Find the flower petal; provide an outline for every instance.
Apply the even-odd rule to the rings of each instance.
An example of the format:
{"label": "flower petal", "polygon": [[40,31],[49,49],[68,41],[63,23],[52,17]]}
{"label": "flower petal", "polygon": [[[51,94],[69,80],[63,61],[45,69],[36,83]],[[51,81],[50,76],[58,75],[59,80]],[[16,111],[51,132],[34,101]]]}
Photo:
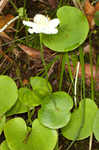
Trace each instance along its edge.
{"label": "flower petal", "polygon": [[51,28],[45,27],[47,28],[42,28],[40,31],[40,33],[49,34],[54,34],[58,33],[58,30],[55,28]]}
{"label": "flower petal", "polygon": [[29,27],[35,28],[37,24],[33,22],[29,21],[23,21],[23,24]]}
{"label": "flower petal", "polygon": [[34,22],[37,24],[48,23],[48,18],[45,16],[41,14],[36,14],[34,17]]}
{"label": "flower petal", "polygon": [[57,34],[58,33],[58,29],[54,28],[51,29],[49,34]]}
{"label": "flower petal", "polygon": [[31,35],[32,34],[34,33],[34,29],[33,28],[29,28],[28,31]]}
{"label": "flower petal", "polygon": [[56,18],[49,21],[49,26],[56,27],[58,26],[60,22],[59,19]]}

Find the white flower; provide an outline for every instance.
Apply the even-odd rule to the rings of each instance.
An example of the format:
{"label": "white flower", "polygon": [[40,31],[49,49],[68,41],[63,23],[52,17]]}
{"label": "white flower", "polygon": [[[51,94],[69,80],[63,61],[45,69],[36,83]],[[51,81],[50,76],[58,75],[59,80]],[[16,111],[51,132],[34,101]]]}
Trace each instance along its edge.
{"label": "white flower", "polygon": [[28,21],[23,21],[23,24],[31,28],[28,29],[29,33],[33,34],[31,33],[39,33],[50,34],[54,34],[58,33],[58,29],[56,28],[59,24],[60,23],[59,19],[55,18],[56,19],[49,20],[49,18],[41,14],[37,14],[34,18],[34,22]]}

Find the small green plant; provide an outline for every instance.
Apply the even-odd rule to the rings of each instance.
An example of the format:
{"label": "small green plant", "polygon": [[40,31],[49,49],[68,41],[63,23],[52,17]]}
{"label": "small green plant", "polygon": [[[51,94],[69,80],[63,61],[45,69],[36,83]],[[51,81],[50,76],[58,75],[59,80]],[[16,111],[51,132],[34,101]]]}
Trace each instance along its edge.
{"label": "small green plant", "polygon": [[[61,129],[62,133],[64,137],[70,140],[74,140],[76,136],[78,130],[81,124],[83,111],[83,101],[85,100],[81,100],[78,108],[74,108],[72,112],[70,111],[73,107],[73,100],[70,95],[65,92],[61,91],[56,92],[52,92],[52,88],[49,82],[45,79],[41,77],[32,77],[30,78],[30,82],[32,89],[29,89],[25,87],[18,90],[15,83],[10,77],[1,75],[0,78],[0,95],[2,95],[0,98],[0,110],[0,132],[1,134],[4,130],[5,140],[0,146],[0,150],[12,150],[22,149],[26,150],[28,149],[33,150],[37,149],[38,150],[42,149],[45,150],[53,150],[55,147],[58,140],[58,134],[57,129]],[[85,120],[80,133],[78,137],[77,136],[77,140],[81,140],[86,138],[90,136],[92,132],[93,132],[97,140],[99,140],[99,129],[98,125],[99,119],[99,110],[96,105],[95,102],[90,99],[85,99],[86,103],[85,108]],[[22,113],[24,112],[30,112],[26,122],[20,117],[18,117],[11,119],[7,121],[5,117],[17,114]],[[34,113],[34,109],[36,109],[36,107],[41,105],[41,107],[38,112],[38,117],[33,120],[32,119]],[[30,122],[28,123],[28,118]],[[6,86],[9,84],[9,87]],[[47,143],[46,141],[47,138]]]}
{"label": "small green plant", "polygon": [[[0,76],[0,134],[4,132],[5,139],[0,146],[0,150],[54,150],[58,142],[58,128],[61,132],[65,138],[73,141],[78,140],[82,140],[88,137],[93,133],[99,142],[99,128],[98,124],[99,120],[99,110],[97,106],[94,101],[88,98],[81,99],[81,101],[77,104],[80,106],[75,105],[74,107],[72,98],[67,92],[61,91],[61,87],[63,75],[65,64],[65,57],[70,67],[69,61],[69,57],[67,52],[71,51],[79,47],[85,40],[88,34],[89,30],[89,26],[86,18],[82,12],[76,8],[68,6],[65,6],[58,9],[57,14],[58,18],[51,20],[44,16],[39,14],[34,20],[34,22],[27,21],[23,21],[23,24],[29,27],[28,31],[32,34],[33,33],[40,33],[40,37],[41,55],[42,61],[45,68],[46,76],[47,79],[38,76],[30,78],[30,88],[26,87],[17,88],[16,84],[10,77],[3,75]],[[60,91],[53,92],[51,84],[48,81],[47,68],[44,60],[43,51],[43,44],[52,50],[58,52],[63,52],[62,69],[61,73],[60,86]],[[22,117],[15,117],[10,120],[10,116],[17,115],[15,114],[27,113],[28,115],[25,121]],[[24,9],[20,8],[19,12],[19,16],[23,16]],[[82,53],[80,49],[81,60],[83,65]],[[72,74],[70,69],[70,74],[72,82],[73,82]],[[84,84],[84,76],[83,79],[83,86]],[[35,118],[35,111],[37,116]]]}

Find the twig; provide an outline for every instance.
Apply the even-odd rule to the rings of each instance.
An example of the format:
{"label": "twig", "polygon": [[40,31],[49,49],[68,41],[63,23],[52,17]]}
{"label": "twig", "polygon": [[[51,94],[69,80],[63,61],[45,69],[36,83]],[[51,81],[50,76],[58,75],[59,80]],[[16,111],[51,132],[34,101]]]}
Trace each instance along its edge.
{"label": "twig", "polygon": [[2,32],[12,23],[20,17],[18,16],[17,16],[11,20],[5,25],[4,24],[3,28],[0,29],[0,32]]}
{"label": "twig", "polygon": [[0,13],[1,13],[5,6],[8,2],[8,0],[1,0],[0,3]]}
{"label": "twig", "polygon": [[2,66],[3,65],[7,58],[5,58],[0,65],[0,70]]}
{"label": "twig", "polygon": [[54,70],[55,63],[53,63],[50,68],[48,72],[48,79],[53,72]]}
{"label": "twig", "polygon": [[0,49],[0,54],[6,58],[4,59],[6,59],[11,63],[14,61],[10,58]]}

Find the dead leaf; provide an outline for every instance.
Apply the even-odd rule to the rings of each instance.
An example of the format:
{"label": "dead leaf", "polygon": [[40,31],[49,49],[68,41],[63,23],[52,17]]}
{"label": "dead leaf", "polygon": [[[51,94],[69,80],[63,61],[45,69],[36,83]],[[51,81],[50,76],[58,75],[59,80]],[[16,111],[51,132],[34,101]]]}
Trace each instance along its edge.
{"label": "dead leaf", "polygon": [[84,11],[88,20],[90,28],[93,29],[93,28],[95,24],[93,19],[95,11],[96,11],[94,6],[92,6],[89,0],[85,0]]}
{"label": "dead leaf", "polygon": [[93,29],[95,25],[94,18],[94,14],[95,16],[96,11],[99,11],[99,2],[97,2],[95,6],[92,6],[89,0],[85,0],[84,11],[88,20],[90,28]]}
{"label": "dead leaf", "polygon": [[12,38],[8,36],[5,32],[0,32],[0,37],[7,38],[5,39],[12,40]]}
{"label": "dead leaf", "polygon": [[[10,14],[6,15],[8,16],[0,16],[0,29],[11,20],[15,17]],[[8,29],[12,28],[14,26],[14,22],[10,24],[7,28]]]}
{"label": "dead leaf", "polygon": [[9,57],[9,56],[5,54],[2,50],[1,48],[0,51],[0,55],[1,55],[11,63],[14,61],[10,58]]}
{"label": "dead leaf", "polygon": [[33,58],[40,58],[40,51],[33,48],[28,47],[22,44],[18,44],[19,47],[26,53]]}

